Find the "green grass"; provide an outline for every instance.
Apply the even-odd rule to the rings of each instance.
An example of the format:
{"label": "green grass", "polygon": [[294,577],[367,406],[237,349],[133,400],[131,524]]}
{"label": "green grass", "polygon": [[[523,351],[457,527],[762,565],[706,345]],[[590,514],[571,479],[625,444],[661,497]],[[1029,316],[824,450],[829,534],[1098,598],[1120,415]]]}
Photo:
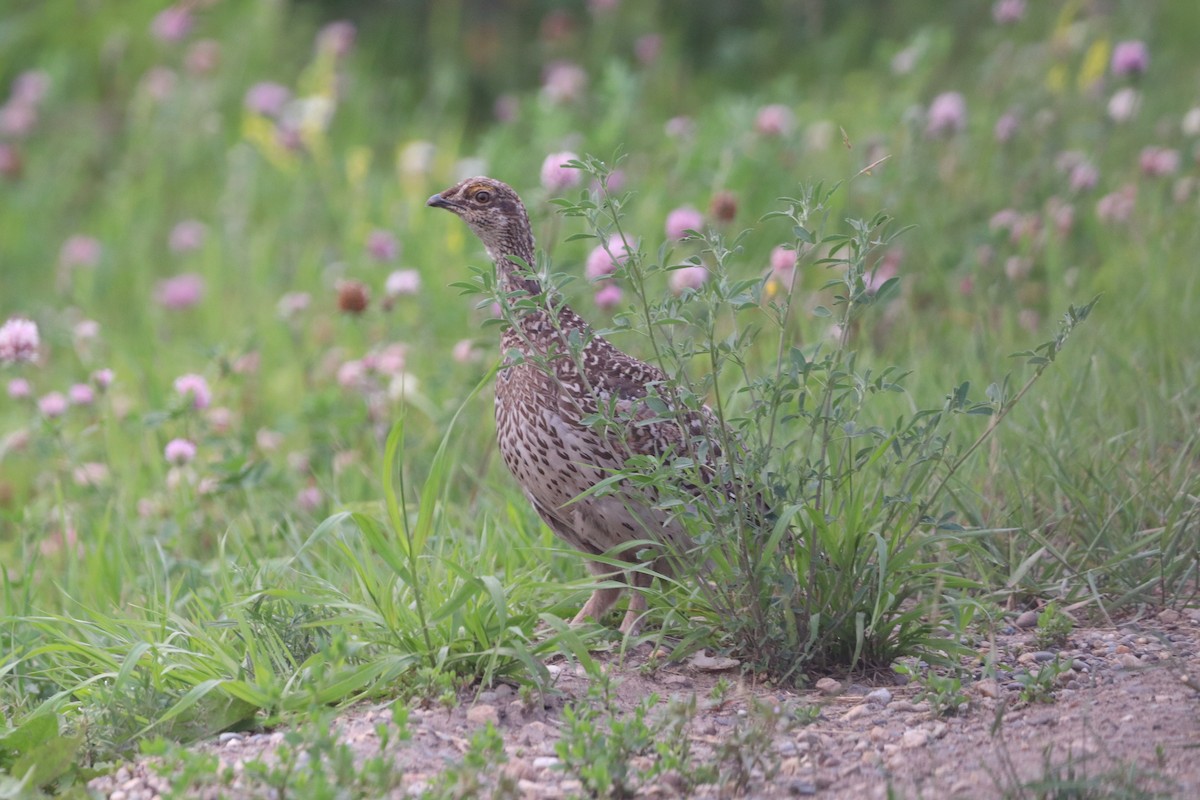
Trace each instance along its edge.
{"label": "green grass", "polygon": [[[667,267],[692,257],[715,263],[696,241],[662,249],[665,214],[685,204],[704,211],[728,278],[777,298],[767,270],[774,246],[804,244],[779,199],[842,182],[809,229],[847,235],[847,221],[886,212],[905,233],[860,258],[863,271],[894,259],[897,294],[841,329],[854,374],[908,373],[899,388],[851,405],[855,425],[894,433],[922,409],[940,409],[965,381],[981,403],[990,383],[1016,391],[1037,368],[1011,356],[1051,339],[1066,308],[1101,298],[1054,365],[962,467],[946,471],[996,417],[955,415],[943,459],[926,468],[897,462],[892,478],[939,489],[932,507],[903,518],[914,533],[908,564],[879,561],[899,532],[865,484],[837,494],[837,513],[819,514],[795,497],[801,527],[842,563],[824,598],[873,569],[879,593],[854,597],[878,612],[876,661],[932,646],[923,636],[900,642],[886,627],[999,625],[1004,606],[1052,600],[1099,621],[1136,606],[1193,603],[1200,561],[1197,402],[1197,140],[1180,122],[1197,100],[1199,13],[1180,4],[1122,5],[1100,17],[1069,4],[1033,4],[1018,26],[994,25],[985,7],[893,20],[848,3],[804,49],[787,45],[794,21],[742,20],[709,48],[662,3],[579,19],[573,38],[520,48],[507,28],[493,49],[467,13],[359,20],[359,42],[345,58],[315,51],[316,6],[218,4],[204,11],[184,44],[157,42],[147,33],[158,3],[33,3],[0,21],[0,94],[22,69],[44,69],[51,85],[27,137],[0,136],[20,153],[21,175],[0,178],[0,316],[37,320],[45,347],[40,364],[0,366],[0,379],[27,378],[37,398],[111,367],[117,379],[91,404],[49,421],[28,401],[0,395],[0,769],[17,781],[39,747],[70,755],[29,784],[64,789],[84,765],[128,755],[153,736],[186,741],[231,726],[367,697],[441,692],[502,677],[541,686],[543,657],[559,650],[583,661],[603,632],[564,627],[590,588],[579,560],[543,527],[495,453],[489,387],[497,353],[490,309],[453,287],[488,260],[460,223],[423,205],[468,166],[512,183],[526,200],[552,271],[572,275],[567,298],[599,327],[623,327],[595,306],[582,272],[594,226],[560,212],[536,177],[545,156],[569,148],[624,170],[623,231],[646,255],[642,298],[690,322],[657,328],[675,344],[705,341],[701,305],[667,296]],[[701,647],[747,653],[718,598],[666,585],[649,620],[684,652]],[[793,308],[779,334],[808,358],[829,351],[834,271],[819,248],[801,258]],[[301,125],[297,150],[279,145],[270,119],[242,108],[245,89],[263,79],[333,102],[329,122]],[[750,418],[737,369],[708,384],[709,356],[672,365],[698,399],[732,398],[731,417]],[[543,63],[566,57],[585,65],[589,82],[577,99],[555,104],[536,85]],[[955,89],[967,99],[966,127],[953,136],[927,137],[921,114],[937,94]],[[158,281],[183,272],[202,276],[204,300],[180,311],[155,303]],[[1151,66],[1138,80],[1111,75],[1106,61],[1113,42],[1145,38]],[[347,388],[338,369],[402,344],[404,384],[377,369]],[[104,248],[96,265],[63,269],[59,247],[72,234],[95,236]],[[1138,157],[1148,145],[1180,150],[1179,172],[1163,178],[1141,174]],[[794,130],[779,138],[754,131],[757,109],[774,102],[794,111]],[[1094,190],[1072,190],[1059,155],[1079,150],[1100,174]],[[203,374],[214,393],[210,409],[194,410],[172,388],[184,373]],[[1138,195],[1128,221],[1100,220],[1097,200],[1130,184]],[[188,71],[187,50],[201,37],[221,43],[220,63],[208,74]],[[387,273],[404,267],[421,273],[420,292],[382,303]],[[183,219],[199,219],[208,231],[197,250],[172,252],[168,234]],[[363,315],[338,312],[337,285],[362,280],[373,296]],[[1131,85],[1142,94],[1137,115],[1117,124],[1105,112],[1113,92]],[[402,249],[396,262],[377,263],[364,244],[374,229],[393,231]],[[760,375],[774,366],[778,340],[768,336],[738,354]],[[662,32],[663,52],[648,66],[631,55],[635,38]],[[196,442],[197,460],[173,468],[162,453],[175,437]],[[619,347],[651,358],[651,337],[635,328],[612,334]],[[146,74],[158,65],[176,73],[172,91],[155,100]],[[310,307],[285,320],[277,307],[285,292],[309,292]],[[716,222],[708,208],[718,190],[736,197],[735,218]],[[516,119],[498,123],[486,112],[499,91],[516,103]],[[862,661],[864,637],[851,621],[841,662]],[[738,324],[770,329],[768,302],[739,312]],[[1021,119],[1012,141],[996,142],[993,125],[1009,109]],[[389,52],[424,39],[440,44],[426,60]],[[988,224],[1004,208],[1023,215],[1017,234]],[[770,668],[802,680],[807,655]],[[91,342],[74,333],[85,318],[101,325]],[[689,134],[665,132],[676,116],[691,118]],[[900,52],[914,56],[911,72],[889,67]],[[539,35],[536,18],[503,23]],[[765,610],[776,584],[755,594]],[[464,338],[475,355],[453,357]]]}

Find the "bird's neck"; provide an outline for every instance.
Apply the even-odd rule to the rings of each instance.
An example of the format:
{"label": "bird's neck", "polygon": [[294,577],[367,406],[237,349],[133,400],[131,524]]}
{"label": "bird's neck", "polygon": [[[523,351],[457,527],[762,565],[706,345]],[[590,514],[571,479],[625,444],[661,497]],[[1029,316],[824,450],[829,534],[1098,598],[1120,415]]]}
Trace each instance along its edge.
{"label": "bird's neck", "polygon": [[503,243],[503,247],[487,249],[496,266],[498,288],[506,295],[513,294],[535,296],[541,295],[543,291],[539,281],[534,277],[535,259],[534,242],[531,232]]}
{"label": "bird's neck", "polygon": [[518,242],[506,242],[504,249],[488,251],[496,266],[497,284],[500,292],[508,298],[510,303],[518,303],[525,298],[533,298],[535,302],[532,307],[528,304],[520,304],[520,310],[513,308],[513,321],[524,333],[519,339],[526,342],[545,340],[552,332],[556,338],[567,330],[587,330],[589,326],[552,290],[547,293],[533,273],[535,262],[533,237],[529,235]]}

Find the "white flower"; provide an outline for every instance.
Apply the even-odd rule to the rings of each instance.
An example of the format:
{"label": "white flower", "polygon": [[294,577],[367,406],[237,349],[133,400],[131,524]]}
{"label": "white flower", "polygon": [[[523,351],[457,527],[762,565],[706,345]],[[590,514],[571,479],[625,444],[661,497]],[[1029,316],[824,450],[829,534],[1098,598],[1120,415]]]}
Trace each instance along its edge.
{"label": "white flower", "polygon": [[1137,90],[1130,87],[1125,87],[1114,93],[1107,106],[1107,113],[1113,121],[1120,123],[1129,121],[1136,113],[1140,105],[1141,98]]}
{"label": "white flower", "polygon": [[30,320],[21,318],[13,318],[6,321],[0,328],[0,363],[36,362],[38,357],[38,350],[40,341],[38,329],[36,323]]}
{"label": "white flower", "polygon": [[414,295],[419,292],[421,284],[421,275],[416,269],[404,269],[395,271],[389,274],[385,283],[385,292],[388,297],[396,297],[402,295]]}

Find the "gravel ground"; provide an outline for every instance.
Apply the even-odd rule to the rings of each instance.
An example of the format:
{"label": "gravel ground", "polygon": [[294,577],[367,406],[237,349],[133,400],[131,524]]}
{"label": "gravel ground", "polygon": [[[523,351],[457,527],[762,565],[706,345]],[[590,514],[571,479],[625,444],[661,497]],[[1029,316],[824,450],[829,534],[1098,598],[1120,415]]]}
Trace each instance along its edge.
{"label": "gravel ground", "polygon": [[[661,775],[638,786],[638,797],[733,797],[731,743],[770,708],[780,715],[780,724],[764,726],[759,751],[743,746],[742,755],[761,753],[762,761],[749,760],[742,795],[767,798],[800,796],[882,798],[890,791],[907,798],[1023,796],[1015,789],[1027,782],[1072,774],[1109,789],[1136,787],[1132,796],[1200,797],[1200,691],[1200,610],[1169,611],[1115,628],[1075,629],[1062,648],[1042,650],[1036,644],[1027,614],[995,638],[996,678],[985,677],[981,662],[963,681],[961,695],[967,702],[955,714],[936,716],[917,685],[886,676],[875,682],[825,677],[811,691],[788,691],[749,683],[728,660],[702,658],[648,670],[646,654],[600,660],[616,681],[616,706],[626,713],[652,692],[665,698],[697,696],[697,711],[689,732],[694,763],[721,765],[726,782],[690,788],[677,774]],[[507,685],[464,697],[457,708],[417,707],[410,710],[408,740],[390,742],[383,751],[404,773],[393,797],[418,796],[463,758],[473,733],[491,721],[503,737],[505,763],[481,771],[485,796],[503,781],[524,798],[561,798],[583,794],[580,782],[560,765],[554,746],[563,731],[563,706],[587,697],[589,680],[579,667],[563,662],[550,665],[557,689],[532,708]],[[284,737],[283,730],[253,733],[227,733],[194,747],[218,757],[225,780],[189,786],[186,797],[272,797],[269,788],[245,774],[245,765],[256,760],[271,764]],[[377,726],[392,722],[388,705],[348,708],[334,723],[334,734],[361,760],[380,754]],[[165,794],[169,782],[142,760],[92,782],[89,788],[114,800],[148,799]],[[1070,667],[1046,681],[1045,697],[1030,703],[1019,698],[1029,676],[1055,663]],[[722,677],[733,685],[719,703],[711,700],[712,688]],[[634,759],[635,769],[649,766],[648,758]]]}

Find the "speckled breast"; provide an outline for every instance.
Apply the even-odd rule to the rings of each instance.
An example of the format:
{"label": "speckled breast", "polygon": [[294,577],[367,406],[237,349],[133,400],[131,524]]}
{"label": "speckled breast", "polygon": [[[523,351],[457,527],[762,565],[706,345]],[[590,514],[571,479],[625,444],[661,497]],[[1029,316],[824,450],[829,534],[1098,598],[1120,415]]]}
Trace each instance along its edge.
{"label": "speckled breast", "polygon": [[609,468],[619,466],[596,435],[562,416],[560,390],[552,379],[530,363],[503,367],[497,378],[495,411],[499,449],[506,464],[521,485],[542,505],[552,509],[562,506],[596,483],[602,475],[596,466],[599,461]]}
{"label": "speckled breast", "polygon": [[650,508],[641,498],[622,493],[594,496],[571,502],[624,463],[595,432],[579,424],[578,417],[564,415],[562,409],[574,406],[556,381],[531,364],[506,365],[497,376],[495,407],[499,448],[506,465],[533,501],[536,509],[554,532],[579,550],[600,554],[631,540],[653,539],[681,541],[682,531],[663,514]]}

